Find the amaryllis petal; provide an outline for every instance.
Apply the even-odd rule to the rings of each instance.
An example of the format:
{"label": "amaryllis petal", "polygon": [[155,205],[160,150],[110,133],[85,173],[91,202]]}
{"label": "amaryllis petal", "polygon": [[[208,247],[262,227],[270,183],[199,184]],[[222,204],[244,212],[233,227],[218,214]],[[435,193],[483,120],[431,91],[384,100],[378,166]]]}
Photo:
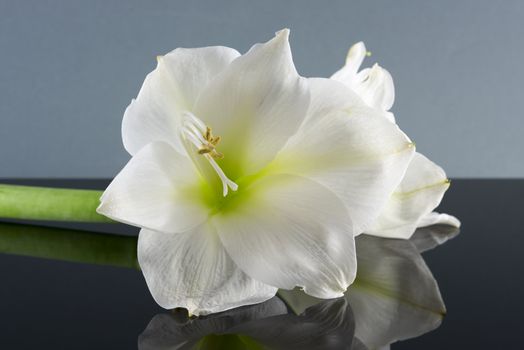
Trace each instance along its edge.
{"label": "amaryllis petal", "polygon": [[169,144],[161,142],[155,142],[147,145],[136,154],[114,179],[103,194],[97,212],[115,220],[137,226],[166,233],[182,232],[194,227],[206,220],[209,210],[205,205],[201,197],[194,195],[194,189],[203,185],[190,159],[176,152]]}
{"label": "amaryllis petal", "polygon": [[217,46],[191,49],[178,48],[163,56],[159,56],[157,68],[147,76],[137,97],[129,106],[125,112],[122,127],[122,137],[125,148],[132,155],[145,145],[153,141],[163,141],[172,144],[174,148],[180,151],[182,148],[179,137],[180,121],[179,112],[186,110],[192,110],[195,102],[200,93],[216,75],[229,65],[231,61],[240,55],[236,50],[230,48]]}
{"label": "amaryllis petal", "polygon": [[[359,69],[367,53],[364,43],[360,42],[353,45],[349,50],[345,66],[333,74],[330,79],[341,82],[353,90],[368,106],[383,111],[387,111],[392,107],[395,97],[395,90],[393,80],[390,73],[385,69],[376,64],[371,68],[366,68],[358,72]],[[387,117],[390,121],[395,122],[393,114],[388,111]]]}
{"label": "amaryllis petal", "polygon": [[357,74],[357,81],[354,87],[355,92],[370,106],[385,111],[389,110],[393,106],[395,95],[394,84],[390,73],[385,69],[376,64],[371,68],[366,68]]}
{"label": "amaryllis petal", "polygon": [[301,128],[302,130],[306,130],[311,127],[310,123],[315,123],[317,119],[325,118],[334,113],[341,111],[346,111],[360,109],[367,109],[365,103],[355,92],[339,82],[330,79],[320,78],[309,78],[308,81],[310,89],[310,102],[306,117]]}
{"label": "amaryllis petal", "polygon": [[458,228],[461,226],[461,222],[457,218],[453,216],[448,214],[435,212],[431,212],[422,217],[418,223],[418,227],[425,227],[435,225],[447,225]]}
{"label": "amaryllis petal", "polygon": [[413,158],[409,165],[405,175],[400,184],[395,190],[383,211],[373,226],[366,230],[367,234],[384,237],[393,238],[408,238],[412,235],[416,228],[422,226],[423,221],[427,221],[424,226],[433,224],[429,217],[425,219],[441,201],[445,192],[449,186],[449,182],[443,169],[419,153],[415,153]]}
{"label": "amaryllis petal", "polygon": [[245,54],[235,60],[218,76],[212,81],[202,93],[196,104],[194,114],[213,130],[215,134],[221,137],[219,150],[225,157],[218,162],[232,180],[241,176],[251,174],[259,170],[271,160],[284,144],[297,130],[305,117],[309,102],[309,92],[306,81],[298,75],[293,63],[288,40],[289,30],[282,30],[271,40],[263,44],[257,44]]}
{"label": "amaryllis petal", "polygon": [[[355,98],[353,93],[347,88],[336,82],[326,79],[310,79],[312,100],[332,101],[331,105],[325,102],[321,108],[316,107],[296,135],[290,139],[275,161],[272,168],[274,172],[289,173],[307,177],[325,186],[342,199],[353,222],[353,234],[359,234],[374,221],[401,180],[414,151],[414,146],[399,128],[384,118],[382,113],[360,104],[347,105],[343,101],[344,91],[350,101]],[[311,105],[318,106],[318,102]]]}
{"label": "amaryllis petal", "polygon": [[169,235],[148,230],[141,230],[138,243],[138,259],[150,291],[156,302],[161,306],[167,309],[178,307],[186,307],[191,314],[200,315],[221,311],[245,305],[258,303],[271,298],[276,294],[277,289],[253,279],[240,270],[225,251],[215,230],[208,222],[186,232]]}
{"label": "amaryllis petal", "polygon": [[351,232],[351,223],[342,202],[329,190],[311,180],[291,175],[275,175],[265,177],[251,185],[244,194],[232,199],[212,220],[226,249],[238,266],[252,277],[271,285],[285,289],[291,289],[297,286],[302,287],[307,294],[322,298],[333,298],[341,296],[354,278],[356,272],[354,242]]}
{"label": "amaryllis petal", "polygon": [[367,54],[367,50],[363,42],[358,42],[351,47],[348,51],[345,64],[340,70],[334,73],[331,77],[331,79],[347,84],[351,87],[357,73],[365,58]]}

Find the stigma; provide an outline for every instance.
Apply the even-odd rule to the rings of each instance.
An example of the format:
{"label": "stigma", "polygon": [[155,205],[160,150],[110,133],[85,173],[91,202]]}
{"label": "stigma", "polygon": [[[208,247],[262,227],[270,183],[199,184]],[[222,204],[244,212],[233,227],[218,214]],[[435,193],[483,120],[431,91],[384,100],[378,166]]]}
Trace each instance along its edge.
{"label": "stigma", "polygon": [[195,146],[198,154],[206,158],[222,182],[223,192],[223,197],[227,196],[229,189],[235,192],[238,188],[238,185],[227,177],[216,161],[216,159],[221,159],[225,156],[216,149],[221,139],[220,136],[214,136],[210,127],[206,125],[198,118],[191,113],[185,111],[182,116],[182,137]]}

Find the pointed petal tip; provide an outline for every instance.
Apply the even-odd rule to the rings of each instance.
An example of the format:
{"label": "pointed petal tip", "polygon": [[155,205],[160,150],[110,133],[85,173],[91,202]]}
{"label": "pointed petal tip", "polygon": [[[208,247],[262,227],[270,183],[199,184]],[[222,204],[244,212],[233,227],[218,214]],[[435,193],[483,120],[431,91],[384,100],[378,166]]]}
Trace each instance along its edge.
{"label": "pointed petal tip", "polygon": [[457,218],[451,215],[449,215],[448,221],[450,225],[456,227],[456,228],[460,228],[461,226],[461,221]]}
{"label": "pointed petal tip", "polygon": [[106,202],[103,200],[105,192],[104,193],[100,199],[100,203],[96,209],[96,213],[100,214],[105,216],[105,212]]}
{"label": "pointed petal tip", "polygon": [[102,203],[96,208],[95,212],[96,210],[96,213],[103,215],[102,211],[101,209],[103,204]]}
{"label": "pointed petal tip", "polygon": [[283,28],[275,33],[275,37],[278,38],[279,38],[282,40],[288,40],[289,38],[290,33],[290,29],[288,28]]}
{"label": "pointed petal tip", "polygon": [[303,287],[299,287],[304,293],[312,297],[325,300],[330,299],[334,299],[338,298],[343,297],[346,290],[341,289],[328,291],[311,290],[311,288]]}
{"label": "pointed petal tip", "polygon": [[111,209],[109,204],[103,199],[103,195],[100,200],[100,203],[96,209],[96,213],[105,217],[109,218],[109,219],[117,221],[117,220],[118,219],[111,215]]}
{"label": "pointed petal tip", "polygon": [[363,60],[364,56],[366,56],[368,51],[367,50],[365,45],[363,41],[359,41],[351,46],[348,51],[346,58],[346,61],[354,59],[358,57],[359,59]]}
{"label": "pointed petal tip", "polygon": [[272,43],[278,47],[289,46],[289,40],[290,30],[287,28],[285,28],[281,30],[276,32],[274,38],[273,38],[267,43]]}
{"label": "pointed petal tip", "polygon": [[355,273],[351,275],[347,281],[340,281],[337,286],[332,286],[329,290],[307,287],[309,286],[295,286],[302,290],[306,294],[319,299],[333,299],[338,298],[344,296],[348,289],[354,282],[356,278],[356,270]]}
{"label": "pointed petal tip", "polygon": [[362,51],[367,51],[366,48],[365,43],[363,41],[359,41],[351,46],[349,50]]}

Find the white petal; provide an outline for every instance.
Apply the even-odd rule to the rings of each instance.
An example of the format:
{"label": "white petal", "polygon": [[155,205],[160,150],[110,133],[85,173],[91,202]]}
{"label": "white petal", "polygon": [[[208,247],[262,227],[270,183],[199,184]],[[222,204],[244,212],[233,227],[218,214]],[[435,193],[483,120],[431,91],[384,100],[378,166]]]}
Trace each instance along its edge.
{"label": "white petal", "polygon": [[384,237],[393,238],[409,238],[424,219],[428,215],[438,206],[442,199],[445,192],[449,186],[449,182],[444,171],[438,166],[420,153],[416,153],[409,165],[405,175],[400,184],[394,192],[376,222],[366,232],[367,234]]}
{"label": "white petal", "polygon": [[205,48],[186,49],[182,48],[176,49],[164,56],[159,57],[156,69],[147,76],[139,93],[137,99],[132,101],[125,112],[122,127],[122,135],[125,148],[132,156],[142,147],[152,141],[164,141],[170,143],[178,150],[182,150],[178,134],[180,120],[178,113],[184,110],[192,110],[195,101],[200,93],[216,75],[229,65],[232,60],[240,55],[236,50],[225,47],[203,47]]}
{"label": "white petal", "polygon": [[461,222],[455,217],[444,213],[432,212],[425,215],[418,223],[418,227],[425,227],[435,225],[447,225],[458,228],[461,226]]}
{"label": "white petal", "polygon": [[159,305],[167,309],[179,307],[187,308],[190,314],[199,315],[218,312],[245,305],[258,303],[269,299],[275,295],[277,289],[252,279],[240,270],[230,258],[222,245],[214,228],[207,222],[185,233],[167,235],[147,230],[141,230],[138,243],[138,260],[152,296]]}
{"label": "white petal", "polygon": [[222,138],[218,148],[225,157],[218,162],[228,176],[234,180],[243,175],[250,174],[259,170],[270,161],[292,134],[294,134],[304,119],[309,102],[309,92],[306,81],[298,75],[294,66],[288,41],[289,30],[284,30],[276,34],[275,38],[264,44],[257,44],[248,52],[235,60],[203,91],[196,104],[195,115],[212,128],[214,133]]}
{"label": "white petal", "polygon": [[370,68],[365,69],[359,72],[356,79],[357,83],[352,86],[355,92],[365,101],[368,106],[384,111],[388,111],[394,103],[395,93],[393,80],[389,72],[377,64]]}
{"label": "white petal", "polygon": [[313,127],[317,119],[330,117],[329,115],[339,111],[348,111],[354,109],[360,109],[365,108],[366,104],[355,92],[339,82],[323,78],[309,78],[308,82],[310,89],[310,102],[306,117],[300,131]]}
{"label": "white petal", "polygon": [[371,349],[389,344],[395,341],[415,337],[431,330],[439,326],[446,311],[436,281],[422,258],[410,241],[385,239],[362,235],[357,238],[356,243],[358,255],[358,275],[354,284],[348,289],[347,296],[354,313],[356,322],[356,329],[355,336]]}
{"label": "white petal", "polygon": [[[371,68],[366,68],[359,72],[358,71],[367,53],[364,43],[360,42],[351,47],[348,53],[345,66],[331,76],[331,79],[341,82],[356,92],[365,102],[369,106],[383,111],[387,111],[393,106],[395,95],[394,83],[391,74],[385,69],[376,64]],[[389,113],[388,119],[394,119],[393,115]]]}
{"label": "white petal", "polygon": [[351,87],[353,86],[358,70],[360,67],[366,56],[367,52],[366,48],[363,42],[358,42],[351,47],[348,52],[346,59],[345,66],[331,76],[331,79],[339,81]]}
{"label": "white petal", "polygon": [[[342,199],[347,208],[354,226],[353,233],[358,234],[374,221],[401,180],[414,151],[413,145],[405,135],[379,112],[370,108],[358,105],[337,107],[338,102],[334,101],[329,109],[327,101],[322,108],[316,108],[299,131],[288,143],[279,154],[271,169],[275,172],[296,174],[310,178],[324,185]],[[333,100],[334,95],[338,101],[345,91],[349,99],[354,95],[349,89],[336,82],[326,79],[315,79],[310,81],[312,100]]]}
{"label": "white petal", "polygon": [[198,186],[206,186],[199,183],[200,179],[190,159],[181,155],[165,142],[153,142],[142,148],[129,162],[114,179],[103,194],[97,212],[117,221],[162,232],[172,233],[185,231],[203,222],[208,214],[202,198],[194,194]]}
{"label": "white petal", "polygon": [[310,180],[290,175],[274,175],[263,178],[245,190],[239,202],[231,201],[231,208],[225,208],[213,218],[221,239],[233,260],[250,276],[271,285],[285,289],[291,289],[296,286],[304,287],[306,293],[321,298],[333,298],[341,296],[353,279],[356,271],[354,249],[354,240],[351,234],[351,224],[341,201],[332,193],[322,186]]}

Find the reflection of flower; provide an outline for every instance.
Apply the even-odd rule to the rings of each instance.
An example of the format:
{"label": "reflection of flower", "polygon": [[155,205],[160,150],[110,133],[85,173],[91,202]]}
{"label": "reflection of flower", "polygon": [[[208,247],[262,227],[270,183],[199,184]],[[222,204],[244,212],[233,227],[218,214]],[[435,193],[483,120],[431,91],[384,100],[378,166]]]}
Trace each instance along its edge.
{"label": "reflection of flower", "polygon": [[[418,229],[410,240],[396,240],[379,238],[362,235],[357,238],[359,273],[355,282],[346,294],[346,298],[325,301],[309,297],[300,292],[280,291],[280,295],[298,313],[313,305],[319,304],[299,317],[286,315],[286,306],[276,297],[267,302],[212,315],[188,319],[186,310],[178,309],[169,314],[160,315],[154,318],[140,339],[141,349],[153,349],[188,348],[196,344],[210,333],[230,334],[231,337],[206,337],[211,347],[216,341],[255,344],[280,345],[283,349],[304,348],[307,343],[323,348],[328,340],[337,339],[347,345],[353,330],[347,300],[353,305],[356,321],[356,334],[362,341],[353,340],[351,350],[366,349],[363,344],[383,344],[420,335],[438,326],[445,310],[435,281],[419,254],[435,247],[456,235],[459,231],[452,226],[436,225]],[[53,228],[8,224],[0,224],[0,252],[91,263],[136,267],[136,238]]]}
{"label": "reflection of flower", "polygon": [[324,301],[308,308],[301,315],[296,315],[287,311],[286,307],[279,298],[275,297],[261,304],[246,306],[207,316],[191,319],[177,312],[173,314],[161,314],[154,317],[139,338],[138,344],[140,350],[181,349],[266,349],[327,349],[357,349],[352,346],[355,326],[352,313],[347,301],[343,298]]}
{"label": "reflection of flower", "polygon": [[[354,312],[356,325],[355,336],[370,349],[375,349],[393,342],[418,336],[439,326],[446,311],[436,281],[419,253],[430,249],[456,235],[459,231],[449,226],[432,226],[429,228],[419,229],[410,240],[387,239],[364,235],[359,236],[356,241],[359,270],[355,282],[348,290],[345,295]],[[290,292],[281,290],[280,294],[292,308],[298,312],[320,301],[295,290]]]}
{"label": "reflection of flower", "polygon": [[[153,317],[147,327],[139,337],[138,344],[138,349],[143,350],[174,349],[190,349],[202,342],[205,337],[209,335],[222,335],[231,334],[230,329],[240,324],[287,313],[287,309],[285,305],[277,296],[268,301],[250,306],[246,306],[207,316],[196,318],[189,318],[184,309],[176,309],[168,314],[159,314]],[[230,337],[229,342],[237,341],[241,343],[245,341],[242,337],[236,338]]]}
{"label": "reflection of flower", "polygon": [[354,279],[356,268],[353,236],[360,233],[372,223],[402,177],[414,151],[413,145],[397,126],[382,118],[380,112],[367,106],[347,86],[328,79],[305,79],[298,76],[292,61],[288,40],[288,30],[283,30],[267,43],[256,45],[244,55],[225,47],[178,49],[158,59],[158,66],[145,80],[138,96],[125,111],[122,129],[124,145],[133,157],[103,194],[98,211],[112,219],[142,227],[138,245],[138,259],[150,290],[156,301],[165,308],[184,307],[194,314],[216,312],[265,300],[273,296],[278,288],[290,289],[298,285],[314,297],[329,298],[340,297]]}
{"label": "reflection of flower", "polygon": [[[378,236],[394,238],[409,238],[417,227],[428,226],[436,224],[445,224],[459,227],[460,223],[457,219],[449,215],[432,212],[438,205],[449,186],[449,182],[443,169],[419,153],[415,154],[409,165],[402,181],[393,194],[374,225],[366,229],[366,233]],[[371,68],[359,69],[364,59],[368,53],[362,41],[351,47],[348,53],[345,66],[330,77],[348,86],[359,95],[366,104],[373,108],[382,111],[384,117],[395,124],[395,117],[389,110],[393,105],[395,94],[393,79],[388,71],[376,64]]]}

